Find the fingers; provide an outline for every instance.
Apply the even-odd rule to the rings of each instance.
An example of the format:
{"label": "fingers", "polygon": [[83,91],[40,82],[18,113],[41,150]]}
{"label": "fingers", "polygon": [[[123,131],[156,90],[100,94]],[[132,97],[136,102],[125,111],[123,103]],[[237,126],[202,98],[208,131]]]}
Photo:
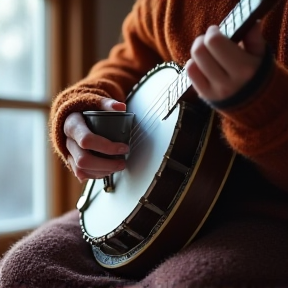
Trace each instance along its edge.
{"label": "fingers", "polygon": [[86,179],[99,179],[118,171],[122,171],[126,166],[124,159],[109,159],[98,157],[93,155],[88,151],[79,148],[77,144],[70,139],[67,139],[67,145],[71,154],[68,158],[68,163],[70,164],[71,168],[75,175],[81,182]]}
{"label": "fingers", "polygon": [[208,79],[202,72],[196,63],[194,59],[189,59],[186,64],[185,67],[186,71],[192,81],[193,87],[199,95],[199,96],[204,95],[205,95],[211,90],[211,86],[209,81]]}
{"label": "fingers", "polygon": [[218,101],[233,95],[253,77],[262,60],[263,53],[265,52],[265,42],[261,34],[258,22],[247,35],[243,42],[245,49],[243,49],[238,45],[236,45],[220,32],[218,26],[213,26],[209,27],[205,35],[197,37],[191,48],[191,60],[187,62],[186,67],[188,75],[191,79],[194,88],[198,92],[199,96],[207,100]]}
{"label": "fingers", "polygon": [[[125,169],[125,162],[122,160],[113,160],[101,158],[94,156],[92,156],[94,159],[94,165],[95,169],[93,170],[89,170],[81,168],[82,165],[85,166],[85,161],[89,159],[91,156],[90,154],[90,157],[83,155],[83,157],[76,163],[73,157],[69,155],[67,160],[74,174],[79,180],[81,182],[88,179],[100,179],[113,173]],[[112,171],[102,171],[101,169],[103,165],[107,169]],[[115,167],[120,168],[118,169],[112,169]],[[108,162],[108,164],[106,163],[104,162]],[[109,169],[109,165],[110,167],[111,169]]]}
{"label": "fingers", "polygon": [[[92,150],[100,152],[106,154],[111,155],[126,154],[129,150],[129,146],[123,143],[116,143],[109,140],[105,138],[95,134],[90,131],[87,126],[84,119],[80,113],[71,113],[67,118],[64,124],[64,132],[68,138],[73,139],[77,144],[81,148],[87,150]],[[69,147],[67,147],[70,153]]]}
{"label": "fingers", "polygon": [[83,149],[80,147],[78,145],[73,139],[69,138],[67,138],[67,148],[71,154],[77,167],[84,170],[98,170],[110,172],[122,170],[123,167],[125,162],[123,159],[119,159],[119,161],[116,161],[112,159],[108,159],[99,157],[93,155],[92,156],[90,151],[88,150]]}
{"label": "fingers", "polygon": [[248,70],[250,66],[254,69],[254,61],[258,60],[258,57],[255,57],[239,47],[240,46],[236,45],[222,34],[217,26],[212,26],[208,28],[203,41],[203,44],[211,55],[213,57],[226,73],[226,74],[232,78],[236,78],[240,73],[238,72],[240,68],[242,73],[252,73]]}
{"label": "fingers", "polygon": [[106,171],[97,171],[83,170],[78,167],[75,163],[74,159],[70,156],[68,158],[68,162],[75,176],[76,177],[77,177],[80,182],[83,182],[84,180],[93,179],[99,179],[103,178],[108,175],[111,174]]}
{"label": "fingers", "polygon": [[99,157],[92,155],[91,150],[110,155],[122,155],[129,152],[129,146],[123,143],[116,143],[93,133],[87,127],[84,119],[80,113],[72,113],[67,118],[64,124],[64,132],[67,137],[66,142],[66,146],[71,155],[67,159],[75,175],[81,182],[86,179],[98,179],[117,171],[125,170],[125,159],[108,159]]}
{"label": "fingers", "polygon": [[[209,79],[213,79],[214,81],[218,81],[222,82],[226,80],[227,76],[227,72],[223,69],[222,65],[216,61],[214,56],[209,50],[207,46],[207,36],[202,35],[195,40],[191,49],[191,56],[194,61],[195,62],[190,64],[195,67],[189,69],[195,69],[194,74],[196,78],[198,73],[202,73],[204,77],[202,78],[206,78],[206,83],[209,84]],[[199,79],[199,81],[204,81],[204,79]]]}

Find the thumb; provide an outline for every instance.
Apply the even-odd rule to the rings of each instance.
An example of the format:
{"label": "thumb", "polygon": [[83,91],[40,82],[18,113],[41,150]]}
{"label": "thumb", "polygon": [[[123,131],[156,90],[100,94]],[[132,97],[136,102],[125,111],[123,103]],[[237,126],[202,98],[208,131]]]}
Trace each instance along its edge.
{"label": "thumb", "polygon": [[255,24],[245,36],[242,43],[246,51],[251,54],[260,57],[264,55],[265,53],[266,42],[262,35],[261,30],[261,22],[257,21]]}

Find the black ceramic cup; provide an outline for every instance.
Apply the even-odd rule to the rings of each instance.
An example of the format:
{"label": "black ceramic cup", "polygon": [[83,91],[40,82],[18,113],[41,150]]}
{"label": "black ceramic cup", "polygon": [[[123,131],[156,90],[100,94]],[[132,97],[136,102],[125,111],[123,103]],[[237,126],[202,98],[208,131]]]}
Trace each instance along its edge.
{"label": "black ceramic cup", "polygon": [[[91,131],[96,134],[104,137],[114,142],[121,142],[129,145],[130,140],[131,132],[133,125],[134,113],[127,112],[111,111],[84,111],[83,116],[88,127]],[[124,156],[116,155],[112,156],[93,151],[90,151],[95,155],[107,158],[118,158]]]}

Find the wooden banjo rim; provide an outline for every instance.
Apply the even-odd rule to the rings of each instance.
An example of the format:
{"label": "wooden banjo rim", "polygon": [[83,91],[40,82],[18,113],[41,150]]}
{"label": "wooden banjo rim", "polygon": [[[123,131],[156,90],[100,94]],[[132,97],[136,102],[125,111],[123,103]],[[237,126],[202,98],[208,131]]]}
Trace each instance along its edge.
{"label": "wooden banjo rim", "polygon": [[[143,248],[132,254],[132,256],[116,264],[108,265],[100,261],[96,257],[96,261],[102,266],[106,268],[112,269],[116,269],[126,265],[133,261],[145,252],[153,243],[159,236],[167,226],[172,218],[179,208],[186,196],[189,191],[190,185],[194,180],[196,176],[202,160],[205,154],[211,133],[214,119],[215,117],[215,111],[212,110],[204,141],[203,147],[202,147],[198,158],[193,169],[193,171],[189,177],[189,179],[181,195],[164,221],[156,233],[151,236],[146,242],[143,246]],[[182,249],[186,247],[195,237],[207,219],[213,208],[218,198],[219,197],[227,179],[233,164],[236,154],[234,151],[233,153],[223,178],[222,179],[221,184],[218,189],[214,196],[213,200],[209,206],[209,208],[189,239],[187,241],[182,248]],[[128,253],[128,252],[121,255],[113,256],[111,257],[120,257]]]}

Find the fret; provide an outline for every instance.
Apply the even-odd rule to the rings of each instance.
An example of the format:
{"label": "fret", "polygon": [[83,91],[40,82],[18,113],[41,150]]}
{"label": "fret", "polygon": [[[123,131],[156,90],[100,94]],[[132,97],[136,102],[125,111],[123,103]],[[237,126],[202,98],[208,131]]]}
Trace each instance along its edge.
{"label": "fret", "polygon": [[168,94],[166,100],[168,101],[165,101],[165,106],[164,113],[167,114],[172,110],[174,105],[173,104],[173,100],[171,100],[175,97],[173,97],[173,93],[176,93],[174,92],[175,90],[176,85],[175,83],[177,82],[173,81],[169,86],[167,92],[168,90]]}
{"label": "fret", "polygon": [[191,81],[189,81],[189,78],[186,73],[182,73],[186,70],[183,70],[172,83],[172,84],[169,85],[168,90],[168,94],[167,101],[166,106],[167,104],[166,111],[171,111],[176,104],[179,99],[189,87],[191,85]]}
{"label": "fret", "polygon": [[[236,20],[236,15],[238,15],[238,9],[240,5],[239,5],[235,8],[237,9],[233,9],[231,14],[232,20],[232,27],[233,31],[236,31],[236,23],[237,25]],[[237,13],[235,12],[236,10],[237,12]]]}
{"label": "fret", "polygon": [[234,34],[243,24],[260,5],[262,1],[258,0],[241,0],[235,7],[221,23],[219,26],[220,30],[223,34],[229,38],[231,38]]}
{"label": "fret", "polygon": [[241,6],[240,4],[242,14],[243,16],[243,23],[245,18],[246,20],[249,17],[251,9],[251,5],[248,3],[247,4],[247,0],[245,2],[244,0]]}
{"label": "fret", "polygon": [[184,88],[183,84],[184,86],[183,76],[181,73],[178,78],[179,79],[178,84],[178,92],[181,96],[185,91]]}
{"label": "fret", "polygon": [[184,82],[185,80],[184,86],[185,92],[192,84],[192,82],[187,73],[186,69],[183,69],[182,73],[181,73],[183,78],[185,79]]}
{"label": "fret", "polygon": [[240,1],[239,10],[240,19],[241,21],[239,22],[243,23],[244,21],[244,14],[243,10],[244,6],[243,8],[243,2],[241,3]]}

